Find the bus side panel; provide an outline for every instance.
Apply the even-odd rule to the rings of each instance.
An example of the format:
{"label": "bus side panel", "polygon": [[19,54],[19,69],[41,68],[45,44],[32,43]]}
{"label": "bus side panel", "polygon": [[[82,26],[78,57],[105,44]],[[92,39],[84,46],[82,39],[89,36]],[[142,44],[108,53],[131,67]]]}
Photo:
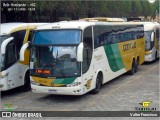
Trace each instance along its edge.
{"label": "bus side panel", "polygon": [[118,43],[118,44],[120,51],[120,55],[121,53],[123,63],[127,72],[128,71],[130,70],[132,66],[132,61],[134,57],[135,59],[136,60],[139,55],[140,63],[141,65],[144,61],[145,48],[144,44],[144,40],[143,38],[141,39],[135,40],[123,42],[122,43]]}
{"label": "bus side panel", "polygon": [[[97,56],[100,55],[96,61],[96,59],[96,57],[94,57],[94,58],[96,62],[95,63],[96,66],[95,69],[101,68],[103,75],[104,76],[103,83],[105,83],[122,74],[126,72],[125,67],[124,69],[124,64],[123,64],[121,55],[119,51],[118,45],[116,44],[109,44],[111,45],[106,45],[102,47],[99,47],[97,51],[95,52],[95,56]],[[98,59],[102,58],[101,59],[101,60]]]}
{"label": "bus side panel", "polygon": [[124,66],[121,55],[119,49],[118,44],[112,44],[110,45],[105,45],[104,47],[106,54],[106,55],[108,59],[109,64],[112,71],[115,72],[123,68],[124,68]]}

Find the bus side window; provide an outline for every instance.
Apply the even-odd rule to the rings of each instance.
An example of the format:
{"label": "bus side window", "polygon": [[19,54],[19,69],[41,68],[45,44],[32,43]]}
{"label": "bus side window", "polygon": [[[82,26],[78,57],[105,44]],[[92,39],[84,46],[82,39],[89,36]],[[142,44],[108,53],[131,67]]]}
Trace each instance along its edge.
{"label": "bus side window", "polygon": [[118,43],[121,41],[120,35],[118,34],[114,34],[113,37],[113,44]]}
{"label": "bus side window", "polygon": [[6,61],[5,59],[6,63],[5,62],[6,69],[15,63],[18,59],[18,57],[16,53],[17,53],[16,48],[15,41],[11,41],[7,46],[6,51]]}
{"label": "bus side window", "polygon": [[120,40],[121,42],[125,42],[126,41],[125,38],[125,34],[126,26],[120,26],[120,30],[119,28],[120,34]]}
{"label": "bus side window", "polygon": [[125,41],[133,40],[132,37],[132,33],[131,32],[127,32],[126,34],[125,32]]}
{"label": "bus side window", "polygon": [[16,47],[18,57],[19,59],[19,53],[24,41],[26,30],[22,30],[22,31],[15,32],[10,35],[13,36],[15,41]]}
{"label": "bus side window", "polygon": [[120,35],[121,39],[120,37],[121,42],[124,42],[125,41],[124,36],[124,34],[122,32]]}
{"label": "bus side window", "polygon": [[110,44],[112,37],[112,32],[111,28],[110,30],[111,26],[94,26],[94,38],[95,38],[94,42],[94,46],[95,48],[105,45]]}
{"label": "bus side window", "polygon": [[141,26],[136,29],[140,30],[137,32],[137,39],[143,38],[144,36],[144,30],[142,28],[144,27]]}
{"label": "bus side window", "polygon": [[121,41],[120,38],[121,40],[120,36],[119,31],[120,33],[120,26],[112,26],[112,31],[113,35],[112,44],[119,43]]}
{"label": "bus side window", "polygon": [[94,26],[94,40],[95,38],[94,43],[94,48],[96,48],[100,46],[100,42],[99,31],[99,26]]}
{"label": "bus side window", "polygon": [[84,36],[83,40],[84,44],[83,57],[82,68],[82,72],[85,73],[89,68],[92,56],[92,51],[93,49],[92,44],[93,46],[92,42],[93,44],[92,39],[92,27],[87,27],[84,31],[83,37]]}
{"label": "bus side window", "polygon": [[132,34],[133,39],[132,37],[133,40],[137,39],[137,37],[136,32],[133,31]]}

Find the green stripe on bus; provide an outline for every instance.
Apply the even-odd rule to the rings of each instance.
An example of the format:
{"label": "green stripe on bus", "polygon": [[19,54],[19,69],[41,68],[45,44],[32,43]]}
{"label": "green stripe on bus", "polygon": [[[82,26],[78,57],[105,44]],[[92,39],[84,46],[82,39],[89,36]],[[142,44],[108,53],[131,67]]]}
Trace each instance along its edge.
{"label": "green stripe on bus", "polygon": [[119,70],[123,68],[124,68],[124,63],[123,65],[122,57],[120,53],[120,51],[118,45],[119,44],[114,44],[110,46],[112,46],[113,54],[114,52],[114,57],[116,61],[117,67],[118,65]]}
{"label": "green stripe on bus", "polygon": [[104,47],[106,55],[108,59],[109,65],[112,71],[115,72],[123,68],[124,67],[121,56],[118,46],[118,44],[114,44],[112,45],[105,45]]}
{"label": "green stripe on bus", "polygon": [[70,84],[75,81],[76,78],[74,77],[70,78],[66,78],[56,79],[54,80],[54,84]]}
{"label": "green stripe on bus", "polygon": [[116,63],[113,51],[111,45],[105,45],[104,47],[106,55],[108,59],[109,64],[112,71],[114,72],[118,70],[118,67]]}

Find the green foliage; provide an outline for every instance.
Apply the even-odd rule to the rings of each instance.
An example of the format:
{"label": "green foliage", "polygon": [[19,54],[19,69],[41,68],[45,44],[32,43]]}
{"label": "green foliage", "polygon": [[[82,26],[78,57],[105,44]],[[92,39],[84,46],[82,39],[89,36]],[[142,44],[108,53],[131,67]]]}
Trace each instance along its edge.
{"label": "green foliage", "polygon": [[[42,1],[33,1],[36,5],[35,11],[29,11],[22,13],[25,15],[21,15],[23,14],[17,11],[13,13],[15,16],[16,21],[19,21],[23,19],[22,17],[24,17],[28,16],[27,21],[28,22],[36,22],[38,21],[53,22],[61,20],[65,20],[72,19],[74,20],[86,17],[96,17],[100,16],[105,17],[132,17],[143,16],[147,17],[150,16],[155,17],[157,11],[158,13],[159,11],[159,0],[156,0],[156,2],[152,4],[147,1],[149,0],[116,0],[118,1],[112,0],[106,0],[102,1],[94,0],[86,0],[78,1],[80,0],[75,1],[73,0],[65,1],[67,0],[53,1],[44,1],[40,0]],[[23,3],[30,3],[31,1],[23,1]],[[17,3],[21,3],[19,1],[13,1]],[[4,14],[8,14],[6,10]]]}

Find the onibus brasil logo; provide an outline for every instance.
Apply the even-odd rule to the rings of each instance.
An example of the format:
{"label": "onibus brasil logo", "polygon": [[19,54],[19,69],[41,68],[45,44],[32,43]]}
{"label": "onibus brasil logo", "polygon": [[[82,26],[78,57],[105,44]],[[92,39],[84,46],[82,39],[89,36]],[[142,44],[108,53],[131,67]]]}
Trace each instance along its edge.
{"label": "onibus brasil logo", "polygon": [[156,108],[154,107],[150,107],[150,106],[152,102],[153,101],[143,101],[142,103],[138,103],[143,107],[135,107],[135,110],[138,111],[144,111],[142,112],[147,111],[156,111]]}

